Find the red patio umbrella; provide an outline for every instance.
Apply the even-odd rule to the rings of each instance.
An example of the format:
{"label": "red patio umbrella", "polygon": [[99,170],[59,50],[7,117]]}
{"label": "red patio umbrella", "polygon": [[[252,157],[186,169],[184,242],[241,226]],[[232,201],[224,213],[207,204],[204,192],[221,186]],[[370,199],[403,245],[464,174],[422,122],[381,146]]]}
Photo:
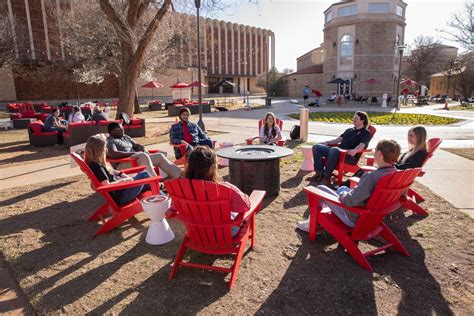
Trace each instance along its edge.
{"label": "red patio umbrella", "polygon": [[171,86],[170,87],[170,88],[177,89],[189,88],[191,86],[183,82],[177,82],[177,83]]}
{"label": "red patio umbrella", "polygon": [[142,87],[145,88],[151,88],[152,90],[152,99],[153,97],[153,89],[156,88],[160,88],[165,86],[161,84],[153,81],[149,81],[149,82],[143,85]]}
{"label": "red patio umbrella", "polygon": [[[196,81],[192,83],[188,86],[191,87],[199,87],[199,83],[200,82]],[[202,82],[201,83],[201,87],[208,87],[208,85],[207,85]]]}
{"label": "red patio umbrella", "polygon": [[374,79],[372,78],[367,80],[362,82],[362,83],[366,84],[370,84],[370,92],[371,92],[370,94],[372,98],[373,83],[374,84],[380,84],[381,82],[380,80]]}
{"label": "red patio umbrella", "polygon": [[418,84],[418,83],[412,80],[408,79],[401,81],[400,84],[401,85],[413,86],[417,86]]}

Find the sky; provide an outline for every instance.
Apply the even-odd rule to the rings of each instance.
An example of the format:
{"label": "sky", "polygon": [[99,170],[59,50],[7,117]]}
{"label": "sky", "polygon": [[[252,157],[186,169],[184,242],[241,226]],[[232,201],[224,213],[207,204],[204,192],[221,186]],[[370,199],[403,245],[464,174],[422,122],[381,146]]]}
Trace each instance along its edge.
{"label": "sky", "polygon": [[[213,14],[213,18],[241,24],[253,26],[271,30],[275,33],[276,51],[276,67],[280,72],[285,68],[296,70],[296,58],[317,47],[323,42],[324,12],[332,3],[338,2],[338,0],[237,0],[228,1],[231,5],[224,11]],[[465,1],[461,0],[440,1],[418,0],[404,0],[408,5],[406,12],[405,44],[410,44],[419,35],[431,36],[445,44],[458,47],[458,44],[443,39],[437,29],[445,28],[447,22],[454,13],[462,11]]]}

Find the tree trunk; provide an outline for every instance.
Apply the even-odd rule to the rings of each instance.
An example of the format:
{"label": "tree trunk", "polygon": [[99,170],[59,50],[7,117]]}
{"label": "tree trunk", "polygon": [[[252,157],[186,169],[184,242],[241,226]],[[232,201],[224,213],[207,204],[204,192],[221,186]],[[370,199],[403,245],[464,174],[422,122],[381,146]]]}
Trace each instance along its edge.
{"label": "tree trunk", "polygon": [[137,114],[142,113],[140,108],[138,96],[138,92],[135,90],[134,105],[134,114]]}

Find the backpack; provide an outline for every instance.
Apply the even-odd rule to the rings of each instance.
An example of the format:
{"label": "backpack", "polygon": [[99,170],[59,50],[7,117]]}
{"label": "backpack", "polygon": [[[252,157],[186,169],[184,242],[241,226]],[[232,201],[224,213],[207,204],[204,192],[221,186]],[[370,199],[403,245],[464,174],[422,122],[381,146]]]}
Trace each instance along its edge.
{"label": "backpack", "polygon": [[130,119],[128,115],[129,114],[127,114],[123,112],[119,114],[119,119],[123,120],[124,125],[129,125],[130,123]]}
{"label": "backpack", "polygon": [[293,140],[299,139],[300,137],[300,126],[298,125],[294,125],[291,130],[290,133],[290,138]]}

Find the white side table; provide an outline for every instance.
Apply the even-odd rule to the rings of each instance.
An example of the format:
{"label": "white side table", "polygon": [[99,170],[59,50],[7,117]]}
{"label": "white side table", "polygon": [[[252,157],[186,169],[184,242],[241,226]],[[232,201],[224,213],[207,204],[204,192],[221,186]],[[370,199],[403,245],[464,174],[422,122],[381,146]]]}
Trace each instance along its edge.
{"label": "white side table", "polygon": [[[218,162],[219,166],[224,166],[222,167],[229,166],[229,160],[224,158],[219,158]],[[233,147],[233,143],[229,142],[219,142],[219,149],[227,148],[229,147]]]}
{"label": "white side table", "polygon": [[313,159],[312,154],[312,145],[302,145],[300,148],[304,159],[302,164],[300,170],[307,171],[314,171]]}
{"label": "white side table", "polygon": [[151,220],[151,222],[145,239],[148,244],[156,245],[160,245],[165,244],[173,240],[175,236],[165,218],[166,211],[168,210],[171,204],[171,199],[167,196],[157,195],[153,195],[148,197],[141,200],[141,204],[143,208],[145,213]]}

